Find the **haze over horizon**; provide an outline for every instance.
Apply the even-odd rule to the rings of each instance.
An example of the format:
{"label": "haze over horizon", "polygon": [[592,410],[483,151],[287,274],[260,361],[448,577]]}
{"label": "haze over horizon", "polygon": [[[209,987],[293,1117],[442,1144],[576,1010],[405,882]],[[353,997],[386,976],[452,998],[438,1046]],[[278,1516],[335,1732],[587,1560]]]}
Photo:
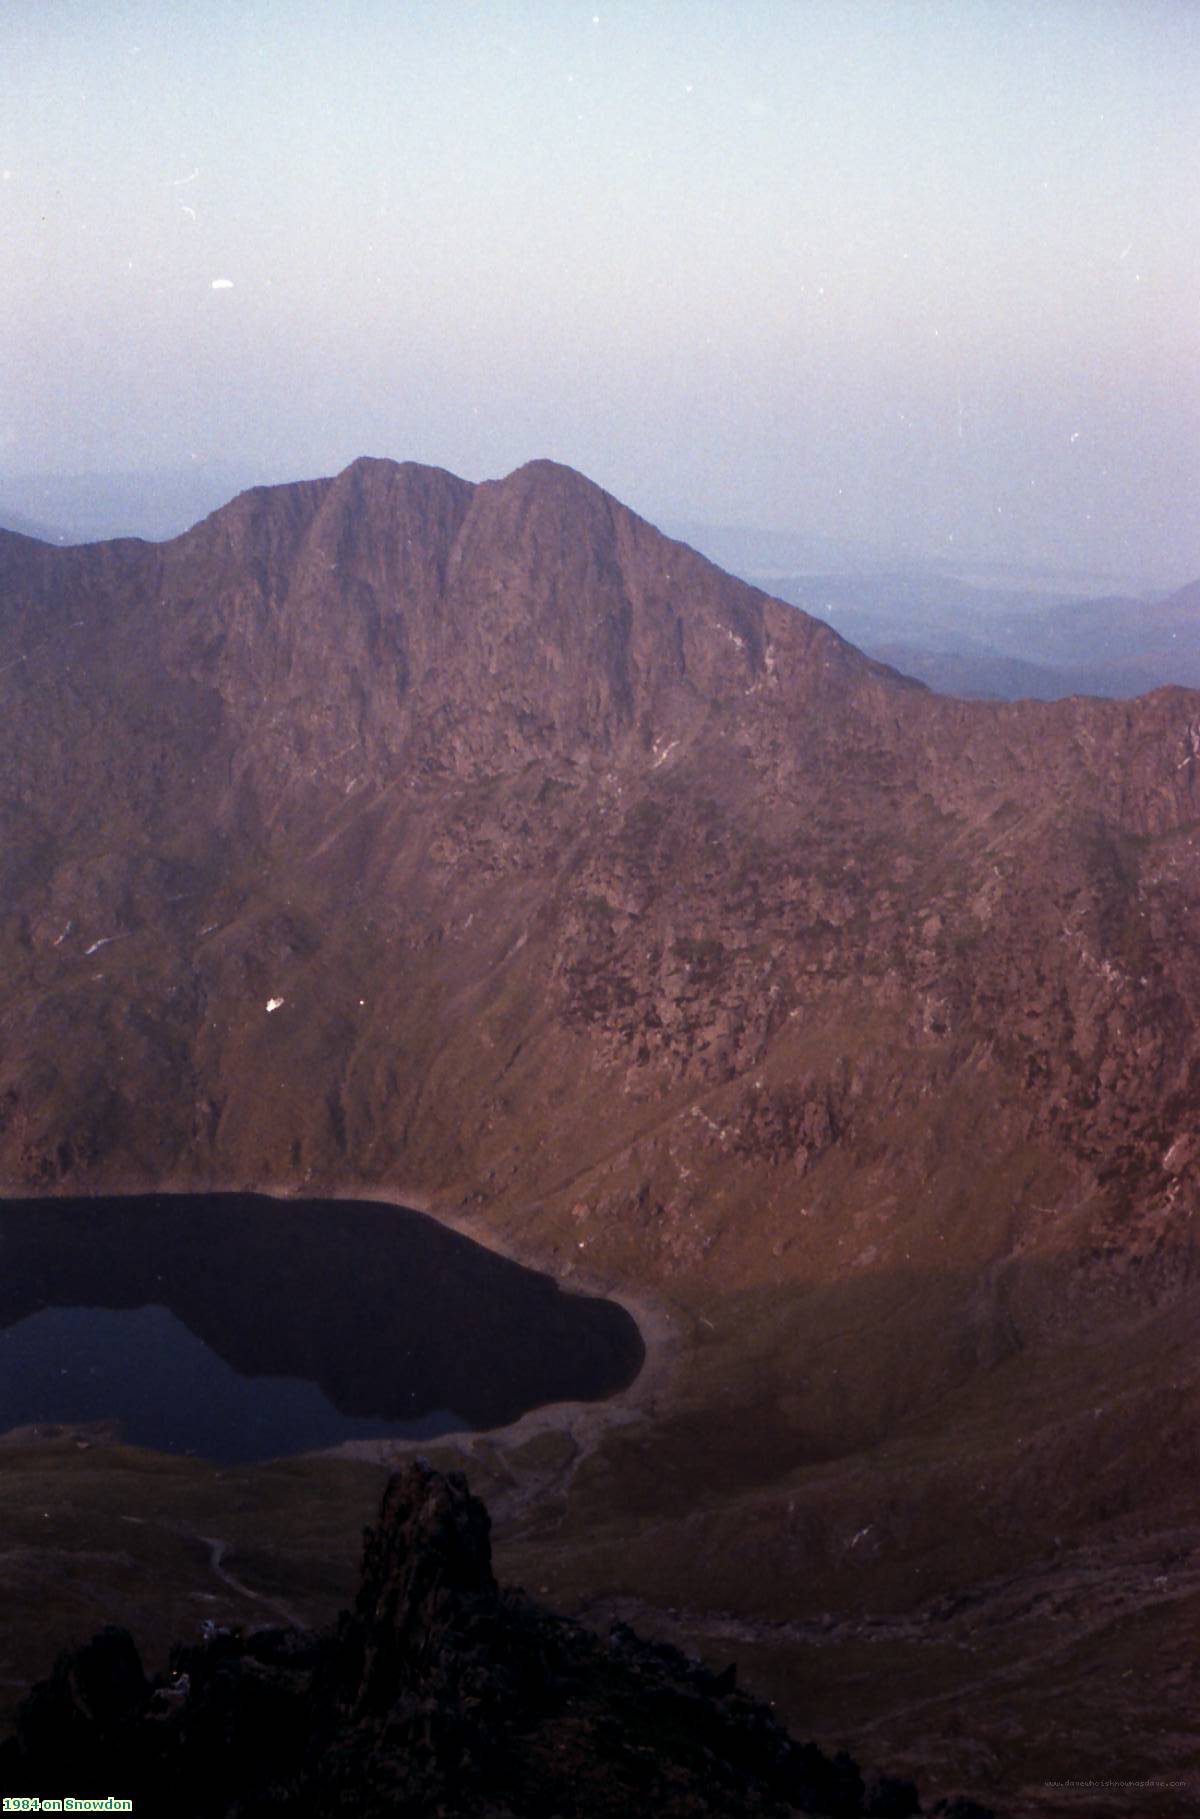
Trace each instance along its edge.
{"label": "haze over horizon", "polygon": [[218,465],[264,481],[331,473],[362,452],[423,461],[481,480],[544,454],[579,468],[651,518],[753,524],[932,557],[1092,569],[1176,584],[1200,573],[1200,328],[1192,98],[1200,57],[1200,12],[1171,2],[826,4],[500,0],[492,6],[208,0],[180,14],[134,0],[96,10],[71,0],[50,9],[17,0],[8,13],[9,104],[0,140],[0,213],[11,254],[2,274],[0,496],[5,475],[142,472]]}

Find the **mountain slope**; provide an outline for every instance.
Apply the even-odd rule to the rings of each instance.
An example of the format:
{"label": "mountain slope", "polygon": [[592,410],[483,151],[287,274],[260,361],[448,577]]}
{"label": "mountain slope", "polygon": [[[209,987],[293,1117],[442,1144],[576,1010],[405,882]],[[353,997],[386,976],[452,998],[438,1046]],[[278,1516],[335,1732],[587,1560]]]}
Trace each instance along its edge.
{"label": "mountain slope", "polygon": [[[621,1099],[664,1105],[680,1083],[727,1087],[776,1048],[799,1051],[828,1012],[894,1016],[936,1068],[965,1045],[1023,1094],[1032,1078],[1054,1077],[1058,1096],[1022,1101],[1034,1128],[1053,1128],[1078,1156],[1104,1153],[1106,1106],[1147,1166],[1173,1138],[1171,1095],[1190,1091],[1190,959],[1184,937],[1193,866],[1197,705],[1178,692],[1131,704],[969,706],[937,699],[859,656],[828,628],[728,578],[570,472],[542,462],[475,489],[433,470],[360,461],[335,481],[250,492],[166,547],[125,543],[66,550],[2,541],[9,1020],[29,997],[33,1051],[50,1005],[169,1043],[219,1092],[208,1142],[170,1116],[147,1167],[287,1174],[291,1162],[272,1129],[292,1119],[308,1165],[368,1175],[410,1153],[378,1075],[378,1046],[422,1037],[395,1029],[394,989],[378,974],[385,949],[420,955],[421,992],[465,997],[437,1041],[475,1040],[505,951],[512,1027],[586,1052]],[[312,1128],[311,1094],[261,1120],[262,1156],[230,1147],[239,1109],[259,1095],[249,1050],[287,1066],[313,1017],[320,1021],[326,1091],[346,1097],[352,1136]],[[90,1167],[131,1167],[120,1057],[105,1062],[111,1121],[79,1136]],[[32,1104],[21,1151],[6,1150],[13,1180],[68,1178],[39,1148]],[[268,1024],[261,1008],[269,991],[289,997],[288,1011]],[[68,1092],[77,1056],[46,1060]],[[338,979],[372,980],[368,1005]],[[1159,1066],[1129,1048],[1143,1028]],[[14,1041],[16,1093],[29,1053]],[[160,999],[141,985],[158,974],[171,983]],[[72,1144],[58,1107],[46,1127]],[[515,989],[540,969],[551,989]]]}
{"label": "mountain slope", "polygon": [[479,487],[412,465],[360,460],[335,479],[247,492],[170,544],[119,543],[62,550],[0,536],[4,1041],[0,1059],[0,1168],[11,1192],[160,1185],[380,1187],[435,1209],[468,1209],[481,1229],[560,1274],[643,1295],[675,1338],[677,1370],[644,1432],[614,1429],[552,1495],[544,1517],[569,1591],[747,1612],[890,1609],[998,1572],[1144,1506],[1161,1512],[1194,1495],[1200,1385],[1182,1333],[1192,1312],[1200,965],[1191,928],[1200,891],[1200,697],[1170,689],[1137,701],[966,703],[938,697],[859,654],[827,626],[725,575],[570,471],[541,461]]}

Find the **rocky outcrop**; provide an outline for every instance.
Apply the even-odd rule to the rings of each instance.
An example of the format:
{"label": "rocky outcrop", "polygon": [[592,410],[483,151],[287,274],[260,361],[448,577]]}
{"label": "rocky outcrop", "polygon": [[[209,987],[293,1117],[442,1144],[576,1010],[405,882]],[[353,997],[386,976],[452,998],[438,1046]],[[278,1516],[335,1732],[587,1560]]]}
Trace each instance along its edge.
{"label": "rocky outcrop", "polygon": [[[128,1633],[111,1629],[60,1661],[20,1709],[16,1738],[0,1747],[0,1779],[9,1794],[118,1792],[145,1816],[392,1815],[511,1819],[652,1813],[665,1819],[714,1815],[829,1815],[831,1819],[901,1819],[922,1812],[914,1785],[885,1775],[866,1776],[850,1758],[793,1741],[766,1707],[738,1689],[733,1666],[717,1673],[618,1624],[606,1642],[516,1591],[499,1589],[492,1573],[487,1512],[458,1475],[443,1477],[418,1460],[389,1481],[376,1527],[366,1533],[358,1600],[333,1631],[316,1634],[280,1629],[218,1634],[174,1650],[169,1675],[149,1683]],[[983,1808],[961,1799],[931,1809],[961,1819],[989,1819]]]}

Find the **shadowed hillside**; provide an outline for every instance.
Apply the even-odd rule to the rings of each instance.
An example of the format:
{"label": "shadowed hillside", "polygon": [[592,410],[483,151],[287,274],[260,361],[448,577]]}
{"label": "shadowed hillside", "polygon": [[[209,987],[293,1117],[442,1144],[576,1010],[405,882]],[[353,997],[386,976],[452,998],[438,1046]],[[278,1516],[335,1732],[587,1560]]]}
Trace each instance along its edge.
{"label": "shadowed hillside", "polygon": [[[738,1690],[734,1664],[715,1674],[669,1647],[646,1643],[624,1625],[614,1626],[607,1643],[514,1590],[500,1590],[492,1573],[488,1513],[457,1475],[446,1480],[419,1461],[389,1481],[377,1526],[366,1533],[358,1598],[331,1631],[214,1629],[201,1643],[176,1647],[168,1675],[150,1683],[128,1632],[111,1628],[56,1665],[21,1708],[15,1739],[0,1748],[0,1773],[11,1792],[119,1787],[139,1812],[167,1819],[255,1814],[462,1815],[464,1819],[514,1819],[516,1814],[616,1815],[829,1815],[833,1819],[906,1819],[923,1811],[913,1784],[883,1774],[863,1775],[853,1759],[794,1742],[765,1706]],[[961,1799],[933,1807],[947,1819],[993,1819],[982,1807]]]}

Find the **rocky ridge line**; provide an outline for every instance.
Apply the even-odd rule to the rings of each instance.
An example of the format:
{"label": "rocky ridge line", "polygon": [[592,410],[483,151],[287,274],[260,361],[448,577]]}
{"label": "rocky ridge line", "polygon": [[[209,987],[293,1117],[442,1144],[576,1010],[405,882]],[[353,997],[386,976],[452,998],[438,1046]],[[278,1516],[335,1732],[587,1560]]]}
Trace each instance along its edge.
{"label": "rocky ridge line", "polygon": [[[20,1708],[16,1738],[0,1747],[0,1781],[9,1794],[110,1790],[131,1798],[143,1819],[250,1819],[250,1815],[420,1815],[430,1819],[585,1819],[643,1813],[662,1819],[803,1814],[838,1819],[906,1819],[923,1811],[913,1784],[883,1774],[865,1778],[852,1758],[793,1741],[766,1707],[738,1689],[732,1665],[719,1674],[617,1623],[606,1642],[516,1591],[498,1588],[491,1569],[488,1513],[458,1473],[443,1477],[418,1459],[388,1481],[377,1527],[367,1530],[356,1606],[330,1631],[220,1631],[173,1650],[169,1675],[149,1682],[129,1633],[112,1627],[58,1662]],[[953,1797],[928,1810],[944,1819],[994,1819],[981,1806]]]}

